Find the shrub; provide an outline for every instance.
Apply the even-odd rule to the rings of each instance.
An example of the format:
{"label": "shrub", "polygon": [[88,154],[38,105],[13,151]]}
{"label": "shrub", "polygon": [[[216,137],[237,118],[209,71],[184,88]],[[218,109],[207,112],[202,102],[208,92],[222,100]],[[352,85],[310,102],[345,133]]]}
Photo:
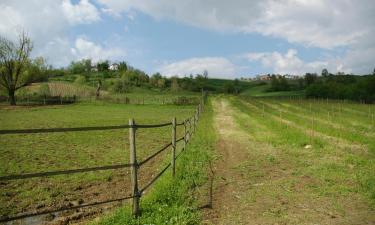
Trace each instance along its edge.
{"label": "shrub", "polygon": [[49,86],[47,83],[42,83],[44,84],[40,85],[38,94],[41,96],[50,96],[51,94]]}
{"label": "shrub", "polygon": [[86,83],[86,78],[84,76],[78,75],[74,82],[75,84],[82,85]]}

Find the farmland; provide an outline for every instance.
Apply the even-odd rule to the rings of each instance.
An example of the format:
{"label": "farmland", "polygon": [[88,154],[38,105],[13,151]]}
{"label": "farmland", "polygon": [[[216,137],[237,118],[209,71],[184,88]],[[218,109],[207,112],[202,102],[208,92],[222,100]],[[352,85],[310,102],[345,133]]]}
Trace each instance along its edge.
{"label": "farmland", "polygon": [[368,105],[338,101],[294,99],[290,98],[266,98],[232,97],[215,99],[214,108],[216,115],[216,126],[220,135],[217,150],[221,157],[216,164],[217,175],[214,194],[214,211],[208,211],[205,217],[208,224],[247,224],[243,221],[252,221],[256,224],[308,224],[314,221],[321,224],[370,224],[374,222],[375,186],[375,130],[372,116],[375,109],[373,105]]}
{"label": "farmland", "polygon": [[[260,97],[217,95],[211,97],[200,120],[197,132],[185,153],[178,159],[176,179],[169,175],[163,176],[150,191],[146,193],[141,202],[142,217],[135,219],[128,204],[101,216],[90,223],[101,225],[150,223],[201,224],[246,224],[247,220],[260,224],[306,224],[312,221],[318,221],[323,224],[370,224],[374,221],[375,197],[375,136],[374,105],[327,99],[305,99],[299,96],[283,97]],[[128,129],[123,130],[19,135],[3,135],[1,141],[1,175],[28,173],[117,164],[127,162],[129,157]],[[94,126],[127,124],[130,117],[140,124],[152,124],[169,121],[176,115],[178,122],[194,113],[194,105],[115,104],[104,101],[76,103],[71,105],[0,107],[0,121],[2,129]],[[31,210],[41,210],[125,196],[130,194],[130,178],[128,169],[120,170],[59,176],[1,183],[1,215],[10,215]],[[137,130],[137,141],[138,156],[141,160],[169,141],[171,133],[170,128]],[[140,171],[139,181],[142,187],[169,159],[168,153],[164,153]],[[213,185],[212,199],[209,192],[211,180]],[[178,128],[177,137],[182,136],[183,129]],[[204,207],[212,200],[212,209]],[[134,97],[148,98],[144,93]],[[160,95],[166,99],[173,95]]]}
{"label": "farmland", "polygon": [[[91,167],[124,163],[128,163],[129,155],[128,129],[121,130],[55,133],[20,135],[2,135],[0,142],[1,148],[1,158],[0,175],[5,175]],[[128,119],[133,117],[138,124],[152,124],[168,122],[176,115],[178,122],[193,115],[194,106],[154,105],[135,105],[113,104],[102,102],[96,103],[83,103],[64,106],[40,106],[30,107],[22,106],[17,108],[2,106],[0,110],[0,122],[2,129],[52,128],[60,127],[101,126],[128,124]],[[118,170],[120,171],[99,172],[65,176],[58,176],[51,178],[37,178],[21,181],[1,182],[1,215],[13,215],[17,213],[36,209],[40,210],[74,204],[74,201],[87,202],[117,197],[130,193],[129,185],[130,181],[128,170]],[[153,129],[139,130],[137,136],[138,158],[143,158],[170,141],[171,132],[169,127]],[[141,184],[152,175],[147,168],[157,168],[161,165],[154,162],[147,166],[140,173]],[[178,128],[176,133],[179,138],[182,134],[182,130]]]}

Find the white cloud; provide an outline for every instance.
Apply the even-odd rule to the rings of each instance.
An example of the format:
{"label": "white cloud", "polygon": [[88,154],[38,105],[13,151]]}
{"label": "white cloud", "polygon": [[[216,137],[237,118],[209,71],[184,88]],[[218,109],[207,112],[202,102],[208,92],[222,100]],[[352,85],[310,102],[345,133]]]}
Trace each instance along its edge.
{"label": "white cloud", "polygon": [[235,66],[228,59],[220,57],[204,57],[200,58],[192,58],[176,62],[166,64],[161,66],[159,69],[162,74],[168,76],[175,76],[173,75],[183,76],[193,74],[202,74],[204,70],[208,70],[209,77],[222,78],[233,78],[235,71]]}
{"label": "white cloud", "polygon": [[125,56],[125,51],[119,48],[114,48],[104,47],[100,45],[90,41],[84,38],[77,38],[75,42],[75,47],[70,49],[72,54],[75,59],[80,59],[89,58],[96,62],[103,60],[111,59],[115,59],[119,57]]}
{"label": "white cloud", "polygon": [[123,12],[130,13],[135,10],[140,11],[158,19],[169,18],[195,26],[222,31],[227,30],[246,32],[257,32],[266,35],[270,35],[287,39],[291,42],[301,43],[316,47],[329,48],[337,46],[344,46],[356,42],[362,37],[370,32],[373,32],[373,28],[375,17],[374,13],[375,7],[373,0],[364,0],[360,1],[350,0],[345,1],[339,0],[332,0],[328,1],[320,0],[309,1],[303,0],[257,0],[253,1],[243,0],[238,0],[234,2],[223,0],[209,1],[187,0],[177,0],[173,1],[165,0],[157,1],[139,0],[135,1],[127,0],[98,0],[105,8],[119,13]]}
{"label": "white cloud", "polygon": [[56,66],[65,66],[70,62],[80,56],[79,50],[76,56],[72,54],[71,49],[75,44],[68,36],[69,29],[79,24],[94,22],[100,20],[100,15],[96,7],[87,0],[80,0],[77,4],[72,4],[70,0],[60,0],[56,1],[46,0],[30,0],[26,1],[20,0],[4,0],[0,2],[0,35],[10,39],[15,40],[21,30],[25,30],[33,42],[34,46],[32,53],[33,56],[42,56],[46,58],[48,62]]}
{"label": "white cloud", "polygon": [[[320,73],[323,68],[328,68],[331,72],[335,72],[338,68],[334,68],[333,63],[328,61],[321,61],[305,62],[297,56],[297,51],[294,49],[290,49],[284,54],[277,52],[271,52],[251,53],[245,54],[244,57],[250,61],[260,61],[263,66],[267,68],[271,68],[274,73],[283,74],[293,74],[295,75],[304,74],[307,72],[315,72]],[[339,67],[340,71],[344,71],[344,68],[340,68]],[[344,72],[350,72],[349,70]]]}
{"label": "white cloud", "polygon": [[100,20],[100,14],[98,9],[92,4],[87,0],[82,0],[77,4],[73,4],[72,5],[71,0],[63,0],[62,5],[62,9],[64,14],[68,20],[71,24],[82,24],[95,22],[99,20]]}
{"label": "white cloud", "polygon": [[[135,1],[127,0],[98,0],[106,9],[114,11],[119,15],[123,13],[128,14],[138,10],[157,19],[170,19],[194,26],[224,32],[234,32],[255,33],[284,39],[290,42],[312,47],[330,49],[341,46],[349,49],[346,55],[336,59],[354,71],[362,73],[371,71],[375,60],[375,51],[368,51],[368,47],[375,46],[375,15],[375,2],[371,0],[312,0],[256,0],[252,1],[246,0],[229,1],[225,0],[206,1],[192,0],[177,0],[173,1],[165,0],[156,1],[140,0]],[[350,57],[353,52],[357,55],[367,55],[367,59]]]}

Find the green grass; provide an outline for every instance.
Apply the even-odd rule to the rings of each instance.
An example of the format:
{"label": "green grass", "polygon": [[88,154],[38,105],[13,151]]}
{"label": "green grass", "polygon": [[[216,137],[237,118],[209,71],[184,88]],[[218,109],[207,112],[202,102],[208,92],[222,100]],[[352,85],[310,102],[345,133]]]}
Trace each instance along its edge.
{"label": "green grass", "polygon": [[267,91],[271,88],[270,84],[266,84],[264,85],[260,85],[252,87],[249,88],[242,92],[241,93],[242,96],[246,96],[263,97],[277,97],[296,96],[304,96],[304,90],[296,91],[287,91],[271,92]]}
{"label": "green grass", "polygon": [[[16,174],[89,167],[125,163],[129,161],[128,129],[120,130],[80,132],[53,133],[20,135],[2,135],[0,141],[0,176]],[[171,121],[173,117],[177,117],[178,123],[194,114],[194,106],[154,105],[134,105],[112,104],[99,102],[95,103],[76,104],[63,106],[29,107],[0,107],[0,123],[1,129],[16,129],[62,127],[99,126],[128,124],[129,118],[134,118],[137,124],[156,124]],[[125,185],[130,181],[128,171],[121,170],[93,173],[85,173],[81,174],[5,182],[1,184],[0,202],[5,203],[0,205],[0,214],[5,215],[32,208],[37,204],[54,205],[62,203],[65,198],[74,199],[77,195],[74,190],[80,186],[88,187],[102,184],[115,178],[124,181],[124,192],[129,192]],[[137,130],[137,147],[139,160],[146,157],[171,140],[171,127]],[[183,129],[180,125],[177,130],[178,137],[182,136]],[[159,165],[156,162],[145,167],[152,168]],[[147,168],[142,175],[147,173]]]}
{"label": "green grass", "polygon": [[[212,160],[213,150],[215,146],[216,137],[213,125],[213,114],[211,106],[208,105],[199,122],[197,131],[188,145],[187,149],[176,162],[177,169],[175,178],[171,178],[171,171],[169,170],[157,181],[151,192],[142,197],[141,205],[142,215],[138,218],[134,218],[131,214],[130,206],[128,205],[92,224],[110,225],[115,224],[199,224],[201,220],[198,208],[198,197],[193,190],[199,188],[207,181],[207,172],[209,161]],[[166,163],[170,160],[166,158]]]}
{"label": "green grass", "polygon": [[[337,207],[345,208],[344,199],[364,199],[375,208],[375,124],[370,117],[375,111],[374,105],[365,105],[335,101],[330,102],[309,100],[296,100],[257,98],[236,98],[231,100],[233,106],[243,114],[237,117],[238,123],[260,143],[269,144],[275,148],[281,149],[279,157],[270,161],[280,161],[293,168],[295,175],[305,177],[315,181],[305,187],[304,191],[318,198],[324,197],[332,201],[337,201]],[[305,149],[305,145],[311,145],[312,149]],[[314,117],[314,124],[311,123]],[[290,178],[290,183],[294,179]]]}

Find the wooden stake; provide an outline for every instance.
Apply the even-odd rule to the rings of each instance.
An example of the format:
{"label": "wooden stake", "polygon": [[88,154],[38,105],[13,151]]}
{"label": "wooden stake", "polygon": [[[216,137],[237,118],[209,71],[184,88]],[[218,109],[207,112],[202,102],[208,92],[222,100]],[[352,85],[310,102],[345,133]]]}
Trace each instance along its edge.
{"label": "wooden stake", "polygon": [[171,163],[172,169],[172,176],[175,177],[175,165],[176,149],[176,118],[174,117],[172,121],[172,159]]}
{"label": "wooden stake", "polygon": [[133,119],[129,119],[129,126],[130,126],[129,130],[129,134],[130,154],[131,172],[132,196],[133,194],[134,198],[133,196],[132,214],[137,217],[140,215],[139,200],[140,202],[140,194],[138,188],[138,182],[137,175],[138,171],[138,166],[136,154],[136,144],[135,131],[136,133],[135,123]]}
{"label": "wooden stake", "polygon": [[184,124],[183,122],[184,126],[184,148],[183,146],[184,150],[186,150],[187,138],[187,123],[186,125],[187,121],[188,120],[184,120]]}

